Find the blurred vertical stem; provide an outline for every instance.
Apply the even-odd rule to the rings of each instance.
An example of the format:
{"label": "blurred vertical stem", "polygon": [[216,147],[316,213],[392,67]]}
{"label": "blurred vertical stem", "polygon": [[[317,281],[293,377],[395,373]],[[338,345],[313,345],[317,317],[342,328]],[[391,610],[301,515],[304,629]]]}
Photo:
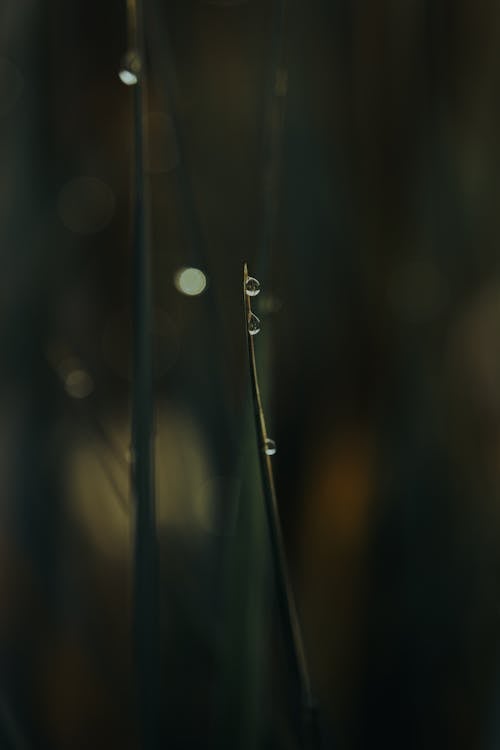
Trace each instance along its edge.
{"label": "blurred vertical stem", "polygon": [[127,10],[130,50],[138,54],[140,68],[133,95],[134,125],[134,214],[133,245],[134,347],[132,409],[132,445],[133,449],[132,482],[135,500],[134,601],[134,642],[137,676],[137,687],[142,748],[150,750],[160,747],[159,728],[160,657],[159,626],[158,547],[157,539],[154,484],[153,449],[154,443],[153,428],[152,327],[152,298],[149,189],[145,169],[147,149],[147,132],[144,121],[147,107],[146,53],[143,0],[127,0]]}

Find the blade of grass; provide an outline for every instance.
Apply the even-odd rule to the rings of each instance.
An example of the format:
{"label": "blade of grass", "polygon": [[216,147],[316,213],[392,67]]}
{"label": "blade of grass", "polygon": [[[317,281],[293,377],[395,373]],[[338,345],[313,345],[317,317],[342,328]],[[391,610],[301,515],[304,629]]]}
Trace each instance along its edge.
{"label": "blade of grass", "polygon": [[302,742],[304,747],[315,748],[319,746],[319,734],[316,718],[316,710],[312,692],[301,627],[297,611],[295,598],[289,574],[280,520],[272,465],[270,457],[266,451],[268,437],[257,373],[254,338],[250,333],[248,322],[252,312],[250,297],[246,292],[246,285],[249,277],[247,265],[245,262],[243,277],[244,314],[254,416],[257,437],[260,468],[265,508],[270,540],[270,554],[274,572],[278,603],[284,634],[287,655],[296,680],[301,703],[302,717]]}

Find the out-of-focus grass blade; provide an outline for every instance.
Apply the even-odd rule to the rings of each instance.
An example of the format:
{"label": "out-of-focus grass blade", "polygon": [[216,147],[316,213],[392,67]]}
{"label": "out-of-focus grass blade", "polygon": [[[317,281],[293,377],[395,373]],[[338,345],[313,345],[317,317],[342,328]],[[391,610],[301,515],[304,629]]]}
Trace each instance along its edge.
{"label": "out-of-focus grass blade", "polygon": [[146,69],[146,47],[143,0],[127,0],[127,10],[129,37],[129,50],[139,56],[140,68],[133,91],[134,137],[134,224],[133,235],[134,291],[134,340],[132,426],[132,445],[133,449],[132,480],[135,503],[134,600],[134,641],[137,675],[137,690],[142,740],[144,750],[152,750],[160,747],[159,728],[159,702],[160,680],[158,552],[154,489],[152,336],[153,316],[149,214],[150,210],[149,185],[145,170],[147,150],[147,130],[145,126],[145,116],[148,112]]}

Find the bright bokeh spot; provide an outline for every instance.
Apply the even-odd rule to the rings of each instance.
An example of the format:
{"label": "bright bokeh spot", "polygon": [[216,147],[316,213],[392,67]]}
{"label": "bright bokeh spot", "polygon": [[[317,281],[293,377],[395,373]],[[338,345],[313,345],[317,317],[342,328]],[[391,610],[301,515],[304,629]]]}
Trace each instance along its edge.
{"label": "bright bokeh spot", "polygon": [[175,285],[178,291],[189,296],[196,296],[202,294],[207,285],[207,280],[205,274],[199,269],[190,267],[180,269],[175,276]]}
{"label": "bright bokeh spot", "polygon": [[137,84],[141,68],[141,60],[137,50],[131,50],[124,55],[121,62],[118,73],[120,79],[125,85],[130,86]]}
{"label": "bright bokeh spot", "polygon": [[94,388],[94,383],[89,373],[82,369],[75,369],[68,373],[65,380],[65,387],[66,391],[71,398],[81,399],[85,398],[91,394]]}
{"label": "bright bokeh spot", "polygon": [[118,74],[120,79],[125,85],[130,86],[137,84],[138,78],[136,74],[129,70],[125,69],[121,69]]}

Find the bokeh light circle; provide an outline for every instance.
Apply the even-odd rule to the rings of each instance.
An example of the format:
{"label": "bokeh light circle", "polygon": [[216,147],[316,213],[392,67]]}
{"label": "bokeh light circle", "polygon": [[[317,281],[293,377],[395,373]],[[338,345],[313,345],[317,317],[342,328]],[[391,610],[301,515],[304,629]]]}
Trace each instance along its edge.
{"label": "bokeh light circle", "polygon": [[200,269],[192,267],[186,267],[178,270],[174,278],[175,288],[181,293],[188,296],[197,296],[201,294],[205,291],[207,284],[207,279],[204,273]]}

